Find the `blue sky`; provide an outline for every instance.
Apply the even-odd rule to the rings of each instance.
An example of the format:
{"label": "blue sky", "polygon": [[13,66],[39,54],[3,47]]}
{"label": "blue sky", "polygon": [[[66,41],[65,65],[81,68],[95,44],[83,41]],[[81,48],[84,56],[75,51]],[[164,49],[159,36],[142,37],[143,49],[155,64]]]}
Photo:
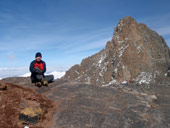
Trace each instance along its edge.
{"label": "blue sky", "polygon": [[170,0],[142,0],[140,1],[134,0],[67,0],[0,0],[0,60],[1,58],[0,67],[0,75],[6,68],[11,69],[13,68],[28,67],[30,63],[34,58],[36,52],[40,51],[43,55],[43,60],[45,60],[49,68],[53,69],[61,67],[69,67],[75,64],[79,64],[83,58],[87,57],[99,51],[105,47],[106,42],[112,38],[114,29],[120,19],[126,16],[131,16],[136,19],[140,23],[144,23],[164,37],[169,47],[170,45]]}

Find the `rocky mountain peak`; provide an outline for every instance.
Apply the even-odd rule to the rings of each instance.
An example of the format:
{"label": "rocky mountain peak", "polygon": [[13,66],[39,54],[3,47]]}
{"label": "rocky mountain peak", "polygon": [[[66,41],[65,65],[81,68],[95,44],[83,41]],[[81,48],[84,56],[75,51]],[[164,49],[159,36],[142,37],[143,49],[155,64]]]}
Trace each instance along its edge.
{"label": "rocky mountain peak", "polygon": [[166,78],[165,75],[169,66],[169,55],[170,51],[166,43],[162,37],[154,31],[150,29],[144,24],[140,24],[131,17],[129,16],[120,20],[117,26],[115,27],[113,36],[111,41],[108,41],[105,48],[98,53],[94,55],[83,60],[80,65],[76,65],[67,71],[64,78],[66,78],[100,86],[104,86],[109,85],[113,83],[129,83],[133,82],[141,84],[143,83],[146,84],[153,83],[157,81],[165,81]]}

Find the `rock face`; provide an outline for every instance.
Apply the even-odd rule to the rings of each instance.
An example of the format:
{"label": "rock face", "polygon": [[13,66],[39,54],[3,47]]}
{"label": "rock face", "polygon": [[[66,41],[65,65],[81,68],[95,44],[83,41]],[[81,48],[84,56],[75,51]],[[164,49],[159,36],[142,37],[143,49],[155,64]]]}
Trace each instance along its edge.
{"label": "rock face", "polygon": [[166,43],[162,37],[158,35],[155,31],[150,30],[145,24],[139,24],[131,17],[126,17],[121,19],[118,24],[115,28],[113,37],[111,41],[108,41],[106,47],[98,53],[92,56],[82,60],[81,65],[76,65],[72,67],[68,70],[63,78],[68,79],[74,80],[86,83],[101,86],[108,85],[114,83],[131,83],[133,82],[141,84],[143,83],[145,84],[154,83],[158,81],[165,81],[166,78],[165,75],[169,67],[170,51]]}
{"label": "rock face", "polygon": [[[84,84],[75,81],[63,80],[56,80],[47,87],[35,88],[29,81],[23,85],[23,84],[18,85],[2,83],[7,86],[7,90],[2,90],[0,97],[1,97],[0,112],[1,112],[0,119],[0,127],[5,128],[11,128],[12,126],[16,128],[22,128],[24,127],[22,123],[19,119],[19,112],[23,113],[27,115],[34,115],[29,112],[25,112],[28,107],[42,106],[46,107],[45,113],[35,125],[35,123],[27,125],[31,128],[95,128],[162,128],[170,128],[170,86],[166,85],[154,85],[149,88],[146,86],[137,86],[133,84],[129,85],[111,85],[108,87],[101,87]],[[10,78],[3,81],[11,82],[16,84],[20,79]],[[20,92],[16,91],[16,87],[21,88]],[[8,99],[8,104],[7,104],[5,96],[9,96]],[[21,110],[19,106],[23,106]],[[20,97],[23,100],[19,100]],[[6,112],[10,110],[10,113]],[[41,100],[42,94],[43,98]],[[6,92],[8,91],[12,93]]]}

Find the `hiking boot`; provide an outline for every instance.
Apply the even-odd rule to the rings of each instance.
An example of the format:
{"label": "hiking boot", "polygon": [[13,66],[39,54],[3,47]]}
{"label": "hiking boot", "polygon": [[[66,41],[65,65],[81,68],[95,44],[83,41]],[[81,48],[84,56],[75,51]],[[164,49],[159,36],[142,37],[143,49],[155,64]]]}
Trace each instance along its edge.
{"label": "hiking boot", "polygon": [[42,83],[41,82],[37,82],[36,81],[35,86],[40,87],[42,86]]}
{"label": "hiking boot", "polygon": [[48,86],[48,82],[43,78],[41,81],[42,85],[47,86]]}

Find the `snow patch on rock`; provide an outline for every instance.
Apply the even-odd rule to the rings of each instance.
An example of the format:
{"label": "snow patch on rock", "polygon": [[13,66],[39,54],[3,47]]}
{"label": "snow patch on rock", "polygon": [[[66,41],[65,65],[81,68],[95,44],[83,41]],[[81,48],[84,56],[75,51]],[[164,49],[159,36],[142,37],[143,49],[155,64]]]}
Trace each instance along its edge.
{"label": "snow patch on rock", "polygon": [[126,81],[124,81],[120,84],[127,84],[129,82]]}
{"label": "snow patch on rock", "polygon": [[152,73],[148,72],[141,72],[137,77],[135,80],[135,82],[139,83],[140,84],[149,84],[152,80]]}
{"label": "snow patch on rock", "polygon": [[117,84],[117,81],[114,79],[107,84],[104,84],[100,87],[107,87],[113,84]]}
{"label": "snow patch on rock", "polygon": [[105,53],[101,54],[101,58],[100,56],[98,63],[98,66],[101,67],[101,63],[103,62],[106,57],[106,53],[104,52]]}
{"label": "snow patch on rock", "polygon": [[119,57],[121,57],[126,49],[130,46],[128,45],[124,46],[123,46],[119,48]]}

